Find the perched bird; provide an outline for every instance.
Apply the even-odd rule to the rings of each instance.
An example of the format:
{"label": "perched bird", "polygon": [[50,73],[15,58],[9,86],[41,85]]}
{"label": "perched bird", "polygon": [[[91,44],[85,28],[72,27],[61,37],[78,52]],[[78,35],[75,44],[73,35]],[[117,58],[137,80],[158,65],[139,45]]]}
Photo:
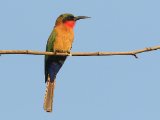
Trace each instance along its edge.
{"label": "perched bird", "polygon": [[[54,28],[49,37],[48,40],[46,47],[46,51],[49,52],[65,52],[70,53],[71,48],[74,37],[74,31],[73,31],[76,21],[81,19],[90,18],[86,16],[75,16],[71,14],[66,13],[59,16],[56,21]],[[44,110],[48,112],[52,112],[52,106],[54,93],[55,83],[56,76],[58,72],[64,63],[65,59],[66,61],[66,56],[47,56],[46,54],[45,59],[45,81],[47,85],[46,86],[46,91],[44,101]]]}

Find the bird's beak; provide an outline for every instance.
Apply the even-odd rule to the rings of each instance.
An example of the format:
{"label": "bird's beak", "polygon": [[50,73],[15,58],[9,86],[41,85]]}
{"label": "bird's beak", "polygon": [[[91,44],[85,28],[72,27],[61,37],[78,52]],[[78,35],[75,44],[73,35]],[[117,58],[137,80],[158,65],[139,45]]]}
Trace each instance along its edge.
{"label": "bird's beak", "polygon": [[90,18],[92,17],[84,16],[77,16],[73,19],[75,19],[75,21],[82,19]]}

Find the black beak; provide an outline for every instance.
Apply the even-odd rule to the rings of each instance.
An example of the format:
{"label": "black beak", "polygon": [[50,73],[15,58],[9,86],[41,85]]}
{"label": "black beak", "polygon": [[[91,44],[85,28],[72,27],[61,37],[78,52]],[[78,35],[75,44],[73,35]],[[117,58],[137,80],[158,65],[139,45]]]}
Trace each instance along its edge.
{"label": "black beak", "polygon": [[90,18],[91,17],[83,16],[77,16],[73,18],[75,19],[75,21],[82,19]]}

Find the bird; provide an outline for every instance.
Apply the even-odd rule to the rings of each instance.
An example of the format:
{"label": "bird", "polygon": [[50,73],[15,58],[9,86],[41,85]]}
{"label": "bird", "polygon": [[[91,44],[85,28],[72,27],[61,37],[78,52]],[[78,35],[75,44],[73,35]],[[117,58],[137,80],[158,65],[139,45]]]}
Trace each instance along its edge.
{"label": "bird", "polygon": [[[70,53],[71,47],[72,49],[72,45],[74,38],[74,30],[75,24],[78,20],[83,19],[89,18],[91,17],[83,16],[74,16],[73,14],[67,13],[63,13],[65,14],[61,14],[57,19],[55,23],[55,25],[48,39],[46,47],[46,52],[65,53]],[[45,55],[45,76],[46,90],[44,99],[44,103],[43,107],[46,112],[52,112],[53,100],[55,86],[56,76],[59,71],[64,63],[67,57],[68,56],[53,56]]]}

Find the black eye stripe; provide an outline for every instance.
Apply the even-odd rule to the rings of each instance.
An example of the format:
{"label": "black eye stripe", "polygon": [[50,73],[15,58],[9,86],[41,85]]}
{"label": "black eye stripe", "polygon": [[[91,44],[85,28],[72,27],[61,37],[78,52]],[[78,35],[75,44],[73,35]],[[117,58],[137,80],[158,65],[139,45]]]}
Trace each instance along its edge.
{"label": "black eye stripe", "polygon": [[67,19],[69,20],[73,20],[74,18],[74,16],[68,16]]}
{"label": "black eye stripe", "polygon": [[68,16],[63,20],[64,22],[70,20],[74,20],[74,16]]}

